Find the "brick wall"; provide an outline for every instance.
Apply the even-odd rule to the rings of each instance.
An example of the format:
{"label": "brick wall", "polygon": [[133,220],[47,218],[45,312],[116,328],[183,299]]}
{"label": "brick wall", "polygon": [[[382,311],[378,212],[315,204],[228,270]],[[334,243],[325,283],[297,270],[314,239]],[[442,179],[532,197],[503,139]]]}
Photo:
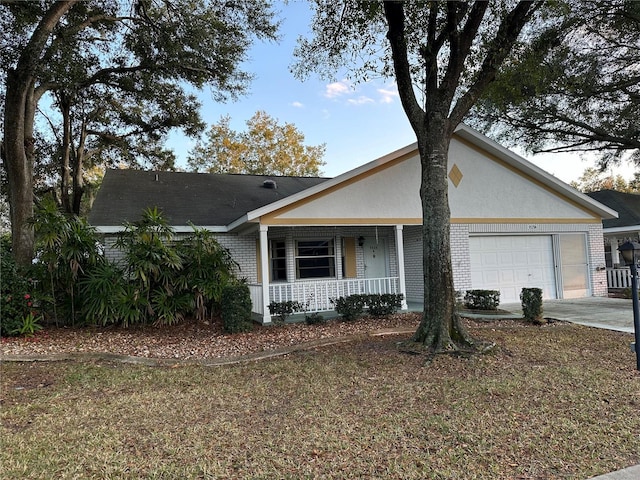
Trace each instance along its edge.
{"label": "brick wall", "polygon": [[605,267],[605,262],[604,241],[602,224],[593,224],[589,226],[588,234],[589,262],[590,271],[592,278],[592,296],[608,296],[607,281],[607,277]]}

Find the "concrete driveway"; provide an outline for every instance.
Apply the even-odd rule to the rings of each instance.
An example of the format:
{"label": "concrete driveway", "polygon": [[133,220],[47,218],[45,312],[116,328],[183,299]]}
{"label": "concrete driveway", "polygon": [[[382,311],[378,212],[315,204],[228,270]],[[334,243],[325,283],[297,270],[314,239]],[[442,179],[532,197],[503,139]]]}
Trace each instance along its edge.
{"label": "concrete driveway", "polygon": [[[630,299],[587,297],[588,298],[553,300],[544,300],[543,306],[544,312],[544,317],[557,319],[594,327],[632,333],[634,332],[632,303]],[[522,315],[521,304],[509,303],[500,304],[499,308],[509,311],[517,315]]]}

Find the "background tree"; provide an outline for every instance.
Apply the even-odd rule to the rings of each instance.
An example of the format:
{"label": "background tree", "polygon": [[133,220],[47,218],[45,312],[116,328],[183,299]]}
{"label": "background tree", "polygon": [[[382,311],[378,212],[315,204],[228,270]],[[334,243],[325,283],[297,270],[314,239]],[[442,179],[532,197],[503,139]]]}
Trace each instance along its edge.
{"label": "background tree", "polygon": [[246,122],[247,130],[243,132],[238,132],[230,128],[230,116],[223,116],[218,123],[212,125],[204,140],[200,140],[188,156],[188,163],[193,171],[205,171],[211,173],[224,173],[291,176],[321,176],[320,168],[326,163],[322,161],[325,151],[325,144],[317,146],[304,146],[304,134],[292,124],[287,123],[283,125],[263,111],[259,111]]}
{"label": "background tree", "polygon": [[603,169],[611,162],[630,161],[640,164],[640,37],[640,2],[618,0],[594,2],[567,2],[562,24],[553,32],[528,45],[504,70],[501,80],[491,86],[477,106],[478,126],[503,142],[525,146],[532,152],[590,152],[598,157]]}
{"label": "background tree", "polygon": [[76,0],[28,2],[0,0],[0,56],[4,103],[2,156],[7,176],[14,253],[19,264],[28,265],[33,255],[33,232],[27,221],[33,214],[34,168],[43,158],[37,148],[40,140],[36,120],[38,109],[46,101],[59,111],[61,128],[55,127],[50,175],[59,176],[60,198],[68,210],[77,210],[83,186],[80,170],[85,166],[116,158],[128,160],[144,158],[170,165],[172,157],[160,147],[162,137],[171,128],[182,125],[188,133],[195,133],[199,125],[196,99],[185,90],[186,84],[198,88],[209,87],[218,100],[243,93],[251,76],[240,69],[253,38],[274,39],[276,29],[270,4],[259,0],[238,0],[231,2],[184,0],[80,1]]}
{"label": "background tree", "polygon": [[541,1],[502,2],[492,1],[429,2],[425,1],[405,2],[400,1],[366,2],[349,1],[333,2],[316,1],[312,39],[301,39],[296,54],[299,60],[293,71],[303,76],[311,70],[332,74],[340,67],[350,67],[351,76],[364,80],[374,75],[394,76],[402,105],[416,135],[422,169],[421,190],[423,224],[424,314],[413,340],[439,351],[478,347],[468,335],[454,309],[455,299],[450,250],[450,213],[448,199],[447,164],[450,141],[456,128],[499,73],[502,66],[516,58],[523,46],[519,40],[521,31],[527,26],[527,41],[536,40],[555,25],[554,16],[543,23],[536,14],[545,4]]}
{"label": "background tree", "polygon": [[570,183],[572,187],[583,192],[592,192],[602,190],[612,190],[629,193],[640,193],[640,172],[636,172],[634,178],[628,181],[620,175],[613,175],[595,168],[587,168],[578,180]]}

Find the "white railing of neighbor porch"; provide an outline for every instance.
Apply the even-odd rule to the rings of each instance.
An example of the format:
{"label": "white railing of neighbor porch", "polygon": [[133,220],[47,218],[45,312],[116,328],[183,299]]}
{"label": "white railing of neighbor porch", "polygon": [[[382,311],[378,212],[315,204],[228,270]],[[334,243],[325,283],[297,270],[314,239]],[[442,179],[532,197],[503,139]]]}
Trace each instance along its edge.
{"label": "white railing of neighbor porch", "polygon": [[329,300],[333,298],[344,297],[355,294],[394,293],[399,293],[399,277],[386,277],[384,278],[361,279],[321,280],[317,281],[274,284],[269,284],[269,299],[274,302],[297,301],[306,306],[308,311],[329,311],[335,309]]}
{"label": "white railing of neighbor porch", "polygon": [[252,312],[262,315],[263,314],[262,295],[262,285],[258,284],[248,284],[252,306]]}
{"label": "white railing of neighbor porch", "polygon": [[631,287],[631,277],[630,268],[626,267],[627,268],[607,268],[607,280],[608,288],[627,288]]}

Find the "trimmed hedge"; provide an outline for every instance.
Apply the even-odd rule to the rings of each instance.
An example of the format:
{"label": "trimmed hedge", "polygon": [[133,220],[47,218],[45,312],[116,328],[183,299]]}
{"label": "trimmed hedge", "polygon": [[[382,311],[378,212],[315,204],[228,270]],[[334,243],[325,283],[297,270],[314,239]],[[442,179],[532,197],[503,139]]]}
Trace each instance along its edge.
{"label": "trimmed hedge", "polygon": [[464,297],[464,306],[469,309],[484,310],[497,310],[500,300],[500,292],[496,290],[489,290],[475,289],[473,290],[468,290]]}
{"label": "trimmed hedge", "polygon": [[224,331],[231,333],[237,333],[252,330],[253,324],[251,317],[251,308],[252,306],[249,289],[246,283],[238,282],[237,283],[225,286],[222,291],[221,300],[221,314]]}
{"label": "trimmed hedge", "polygon": [[365,307],[368,307],[368,313],[373,316],[383,316],[390,315],[396,312],[401,306],[403,298],[403,294],[355,294],[345,297],[340,297],[335,299],[331,299],[331,302],[335,307],[336,312],[345,320],[353,320],[359,317],[364,311]]}
{"label": "trimmed hedge", "polygon": [[281,322],[285,322],[287,317],[294,313],[299,312],[304,310],[304,305],[297,301],[285,301],[283,302],[271,302],[268,306],[271,315],[276,317]]}
{"label": "trimmed hedge", "polygon": [[543,319],[543,310],[542,289],[538,288],[522,288],[520,298],[522,303],[523,317],[527,320],[534,323],[542,323]]}

